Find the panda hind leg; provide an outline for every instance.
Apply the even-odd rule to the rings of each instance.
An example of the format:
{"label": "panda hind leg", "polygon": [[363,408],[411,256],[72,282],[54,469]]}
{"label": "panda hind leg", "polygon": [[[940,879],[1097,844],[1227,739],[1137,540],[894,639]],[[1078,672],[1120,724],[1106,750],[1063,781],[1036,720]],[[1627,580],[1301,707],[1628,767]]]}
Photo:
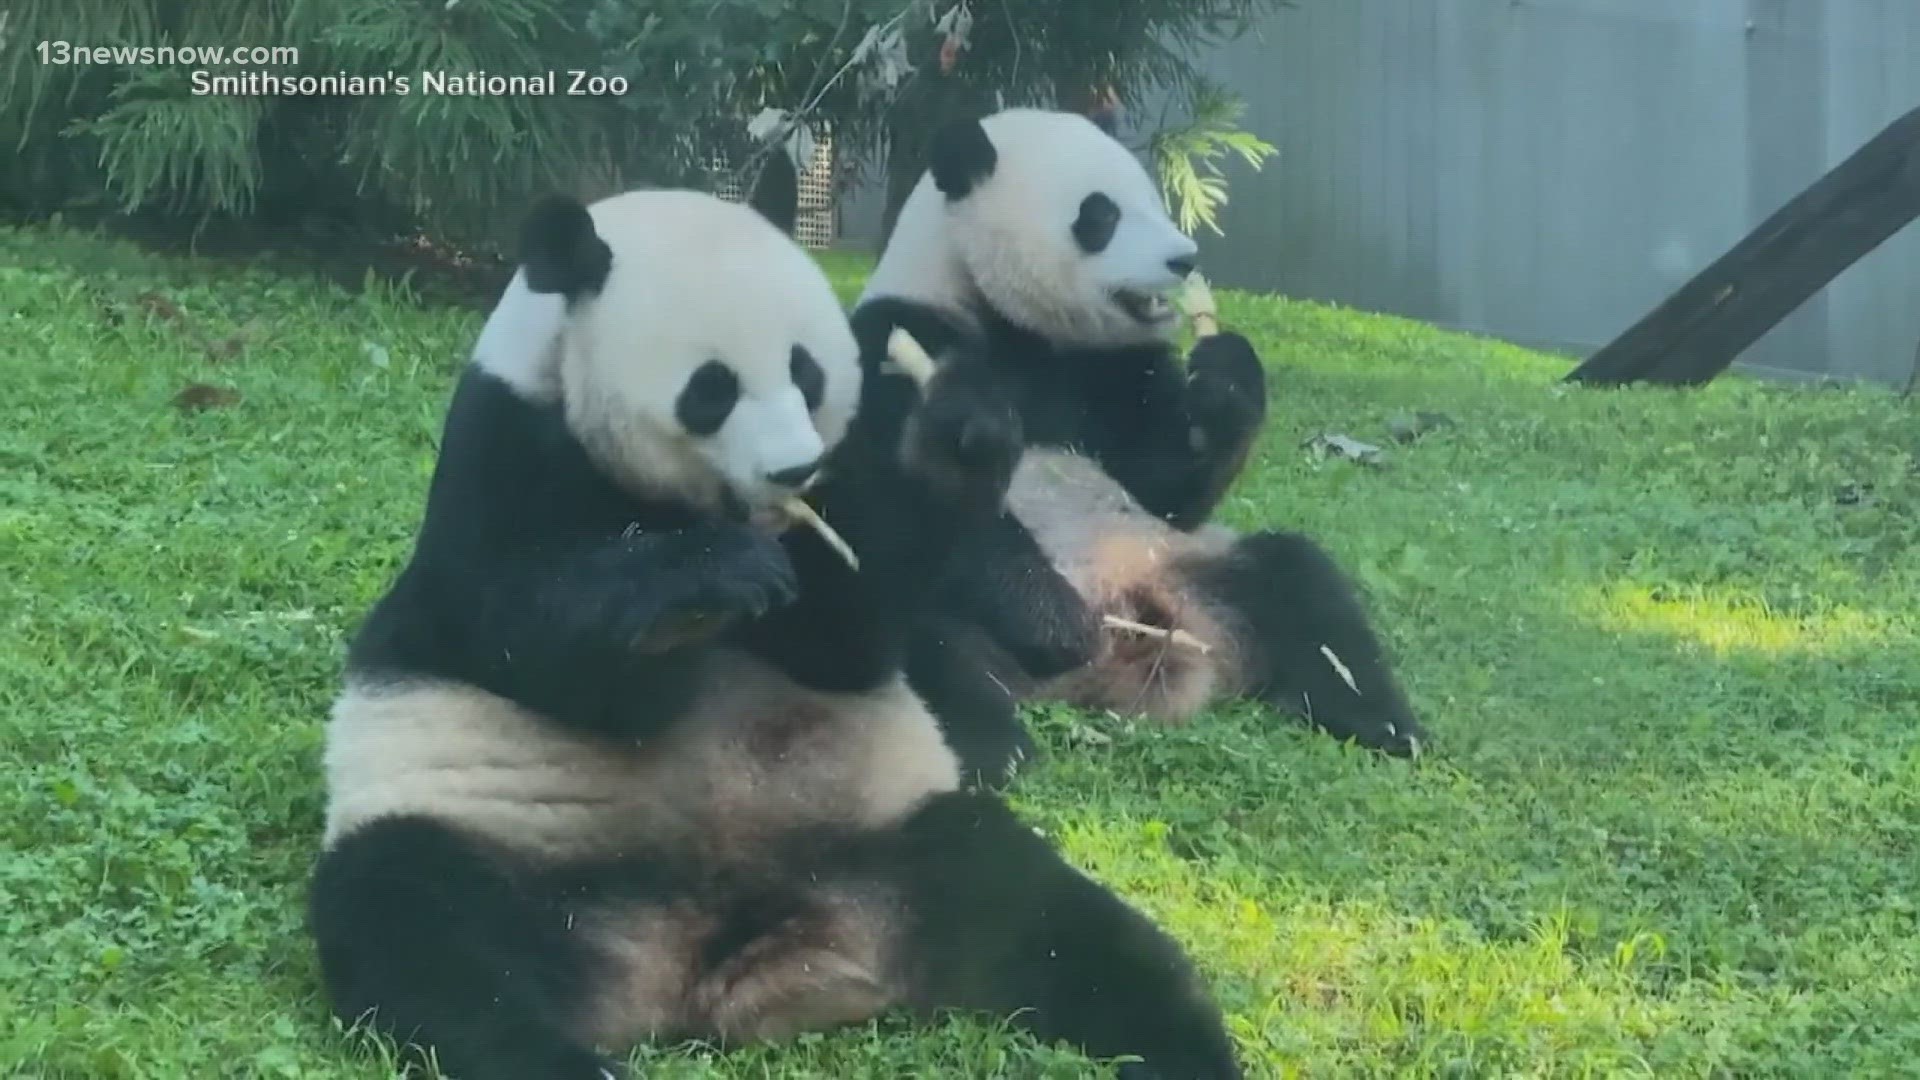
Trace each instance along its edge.
{"label": "panda hind leg", "polygon": [[1247,691],[1277,707],[1300,716],[1332,736],[1396,756],[1415,756],[1426,738],[1353,584],[1324,549],[1302,534],[1270,530],[1241,537],[1227,556],[1195,565],[1190,570],[1205,591],[1231,608],[1241,622]]}
{"label": "panda hind leg", "polygon": [[959,1009],[1011,1018],[1045,1041],[1063,1040],[1095,1058],[1138,1057],[1120,1068],[1125,1080],[1238,1080],[1242,1073],[1219,1011],[1177,942],[1119,897],[1072,867],[999,799],[986,793],[957,792],[938,796],[918,810],[894,835],[887,873],[904,902],[906,925],[899,944],[909,1003],[920,1014]]}
{"label": "panda hind leg", "polygon": [[347,1025],[365,1022],[400,1044],[411,1069],[418,1073],[429,1058],[454,1080],[516,1080],[535,1076],[557,1080],[612,1080],[621,1070],[570,1034],[567,1019],[580,1008],[591,961],[539,902],[521,891],[489,855],[466,837],[428,819],[400,817],[371,824],[347,837],[320,858],[311,885],[307,917],[318,947],[322,977],[335,1014]]}

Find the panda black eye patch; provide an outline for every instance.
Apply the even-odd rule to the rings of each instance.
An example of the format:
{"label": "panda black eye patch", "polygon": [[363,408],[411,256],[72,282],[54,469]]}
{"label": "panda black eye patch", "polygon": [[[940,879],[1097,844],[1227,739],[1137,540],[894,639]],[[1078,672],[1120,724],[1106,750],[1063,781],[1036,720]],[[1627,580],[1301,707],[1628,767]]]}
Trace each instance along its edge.
{"label": "panda black eye patch", "polygon": [[1072,232],[1077,243],[1085,253],[1094,254],[1104,250],[1111,241],[1121,217],[1120,207],[1104,193],[1096,192],[1086,197],[1081,203],[1078,216],[1072,227]]}
{"label": "panda black eye patch", "polygon": [[680,392],[675,405],[675,416],[686,431],[698,436],[708,436],[717,432],[735,407],[740,393],[740,383],[734,372],[721,362],[710,360],[697,369]]}
{"label": "panda black eye patch", "polygon": [[823,397],[825,380],[824,371],[806,348],[797,344],[792,347],[790,362],[790,376],[794,384],[801,392],[809,413],[817,410]]}

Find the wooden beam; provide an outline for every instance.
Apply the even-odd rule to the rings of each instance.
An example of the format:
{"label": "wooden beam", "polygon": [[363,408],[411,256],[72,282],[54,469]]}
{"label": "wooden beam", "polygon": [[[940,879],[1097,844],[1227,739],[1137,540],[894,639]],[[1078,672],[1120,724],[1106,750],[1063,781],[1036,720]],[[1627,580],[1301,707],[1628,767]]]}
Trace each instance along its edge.
{"label": "wooden beam", "polygon": [[1616,385],[1634,382],[1699,386],[1723,372],[1742,352],[1834,278],[1920,215],[1920,107],[1901,117],[1791,201],[1628,330],[1574,369],[1566,380],[1591,385]]}

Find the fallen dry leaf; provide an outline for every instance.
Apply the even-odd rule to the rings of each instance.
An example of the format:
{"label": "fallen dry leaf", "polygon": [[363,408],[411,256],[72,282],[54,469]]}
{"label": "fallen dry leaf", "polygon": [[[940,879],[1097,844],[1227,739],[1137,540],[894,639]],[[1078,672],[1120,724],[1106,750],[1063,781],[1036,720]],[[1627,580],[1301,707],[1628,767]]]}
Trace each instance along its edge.
{"label": "fallen dry leaf", "polygon": [[208,357],[215,362],[227,361],[238,357],[251,343],[259,338],[262,327],[262,321],[254,318],[226,337],[216,341],[206,341],[203,346]]}
{"label": "fallen dry leaf", "polygon": [[1110,746],[1114,741],[1112,736],[1095,728],[1080,722],[1072,722],[1066,736],[1070,744],[1080,746]]}
{"label": "fallen dry leaf", "polygon": [[1397,413],[1387,419],[1386,424],[1389,436],[1395,441],[1401,443],[1411,443],[1435,431],[1454,426],[1454,421],[1443,413],[1419,411],[1410,413]]}
{"label": "fallen dry leaf", "polygon": [[1312,437],[1303,444],[1308,450],[1331,456],[1342,457],[1363,465],[1377,467],[1384,465],[1382,448],[1336,433],[1325,433]]}
{"label": "fallen dry leaf", "polygon": [[134,299],[136,303],[151,314],[168,321],[180,321],[184,315],[175,303],[165,296],[155,291],[148,291],[140,294]]}
{"label": "fallen dry leaf", "polygon": [[235,390],[202,383],[188,384],[172,398],[174,406],[184,412],[196,412],[233,406],[240,401],[240,393]]}
{"label": "fallen dry leaf", "polygon": [[216,362],[226,361],[237,357],[244,347],[245,343],[244,337],[238,333],[226,338],[206,345],[205,350],[208,358]]}

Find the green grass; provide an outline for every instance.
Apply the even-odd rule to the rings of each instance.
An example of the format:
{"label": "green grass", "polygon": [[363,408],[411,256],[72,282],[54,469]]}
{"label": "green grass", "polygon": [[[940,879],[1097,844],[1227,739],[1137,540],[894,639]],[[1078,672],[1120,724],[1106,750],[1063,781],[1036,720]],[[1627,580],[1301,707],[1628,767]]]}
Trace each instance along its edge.
{"label": "green grass", "polygon": [[[1565,362],[1400,321],[1277,299],[1227,295],[1226,319],[1254,336],[1271,365],[1275,408],[1264,447],[1224,514],[1237,525],[1288,524],[1319,536],[1360,576],[1437,744],[1417,766],[1377,760],[1250,708],[1225,710],[1183,731],[1048,714],[1033,718],[1051,756],[1025,776],[1016,803],[1080,864],[1123,892],[1184,940],[1214,983],[1254,1076],[1909,1076],[1920,1032],[1920,413],[1880,391],[1786,389],[1729,378],[1698,393],[1563,391]],[[360,297],[294,280],[169,262],[82,237],[0,231],[0,566],[0,1075],[27,1077],[383,1077],[380,1056],[327,1021],[300,912],[323,807],[317,757],[345,634],[395,571],[411,540],[446,396],[479,322],[381,289]],[[660,1077],[1079,1076],[1087,1063],[972,1020],[919,1029],[891,1020],[782,1047],[727,1055],[680,1047],[641,1054]],[[1457,421],[1372,469],[1305,455],[1301,441],[1329,429],[1383,444],[1388,416],[1417,408]],[[189,415],[169,401],[192,381],[238,390],[239,403]],[[186,328],[137,299],[156,288],[186,312]],[[245,328],[246,348],[218,361],[204,347]],[[859,264],[830,261],[851,296]]]}

